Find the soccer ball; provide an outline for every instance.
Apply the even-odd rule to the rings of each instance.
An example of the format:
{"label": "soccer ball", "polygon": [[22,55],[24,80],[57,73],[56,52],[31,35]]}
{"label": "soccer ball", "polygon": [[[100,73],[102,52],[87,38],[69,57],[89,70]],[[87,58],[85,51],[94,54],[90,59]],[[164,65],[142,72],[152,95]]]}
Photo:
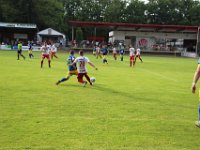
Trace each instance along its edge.
{"label": "soccer ball", "polygon": [[91,77],[90,80],[93,84],[96,80],[96,78],[95,77]]}

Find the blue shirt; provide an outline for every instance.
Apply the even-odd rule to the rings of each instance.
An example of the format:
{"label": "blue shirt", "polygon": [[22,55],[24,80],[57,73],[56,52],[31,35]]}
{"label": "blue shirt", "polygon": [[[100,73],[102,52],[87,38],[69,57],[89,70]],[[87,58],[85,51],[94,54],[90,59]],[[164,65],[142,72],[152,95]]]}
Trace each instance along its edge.
{"label": "blue shirt", "polygon": [[103,54],[103,55],[107,55],[108,51],[108,48],[102,48],[101,50]]}
{"label": "blue shirt", "polygon": [[119,52],[120,54],[124,54],[125,53],[124,49],[120,49]]}
{"label": "blue shirt", "polygon": [[72,65],[74,66],[69,65],[72,64],[74,62],[75,58],[75,56],[71,55],[70,55],[67,60],[68,67],[69,71],[72,71],[77,69],[76,66],[76,64]]}
{"label": "blue shirt", "polygon": [[32,44],[30,42],[28,45],[28,49],[31,50],[32,48]]}

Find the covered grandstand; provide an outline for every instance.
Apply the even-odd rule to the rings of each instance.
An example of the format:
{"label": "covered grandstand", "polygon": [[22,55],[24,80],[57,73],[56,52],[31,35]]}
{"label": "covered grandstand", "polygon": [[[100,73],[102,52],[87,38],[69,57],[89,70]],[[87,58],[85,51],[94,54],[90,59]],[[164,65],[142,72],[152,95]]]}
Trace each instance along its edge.
{"label": "covered grandstand", "polygon": [[[99,22],[93,22],[73,21],[69,21],[69,23],[72,27],[72,41],[74,38],[74,28],[80,27],[83,28],[94,28],[95,32],[97,28],[107,28],[110,30],[109,37],[109,41],[112,43],[118,43],[118,41],[123,41],[125,45],[133,44],[136,47],[140,47],[142,50],[142,52],[173,53],[180,53],[185,56],[189,56],[194,57],[199,53],[200,46],[199,48],[199,26],[192,26],[172,25],[168,25],[146,24],[137,24],[121,23]],[[99,35],[94,35],[97,36]]]}

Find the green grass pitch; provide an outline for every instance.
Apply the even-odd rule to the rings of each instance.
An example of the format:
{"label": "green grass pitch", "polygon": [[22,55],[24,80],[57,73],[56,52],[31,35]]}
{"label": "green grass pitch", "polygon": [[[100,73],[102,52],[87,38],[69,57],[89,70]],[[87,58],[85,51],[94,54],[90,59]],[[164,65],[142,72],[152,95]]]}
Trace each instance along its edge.
{"label": "green grass pitch", "polygon": [[52,69],[48,69],[47,60],[44,61],[44,68],[40,69],[40,52],[34,52],[35,58],[29,60],[27,52],[22,52],[26,56],[26,60],[17,60],[16,51],[0,51],[0,150],[19,150],[23,149],[44,150],[95,149],[106,150],[104,149],[153,150],[199,150],[200,144],[199,140],[200,134],[200,129],[195,126],[194,122],[197,118],[198,94],[191,94],[191,85],[194,72],[197,66],[197,60],[191,58],[146,56],[142,56],[144,63],[142,63],[138,60],[134,68],[129,67],[128,56],[125,56],[125,61],[121,62],[120,60],[114,61],[111,55],[107,56],[109,64],[102,64],[101,59],[96,59],[90,54],[86,54],[93,63],[98,67],[97,71],[88,65],[89,75],[96,77],[96,83],[92,86],[88,85],[85,87],[80,86],[75,76],[71,77],[71,79],[57,86],[55,84],[57,80],[65,76],[67,72],[65,61],[69,53],[58,53],[59,59],[52,59]]}

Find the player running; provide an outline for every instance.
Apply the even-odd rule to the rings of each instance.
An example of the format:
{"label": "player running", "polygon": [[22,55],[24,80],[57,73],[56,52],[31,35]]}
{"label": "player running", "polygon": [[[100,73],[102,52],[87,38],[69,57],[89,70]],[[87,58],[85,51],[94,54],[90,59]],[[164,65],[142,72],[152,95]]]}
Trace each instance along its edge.
{"label": "player running", "polygon": [[[80,51],[79,52],[80,56],[76,58],[72,64],[71,63],[72,67],[75,63],[77,63],[78,71],[78,76],[77,78],[79,83],[81,83],[84,87],[87,83],[87,82],[88,81],[90,84],[91,85],[92,85],[92,81],[91,83],[90,78],[87,73],[88,72],[86,68],[86,65],[87,63],[97,70],[97,69],[93,63],[91,62],[90,61],[87,57],[84,56],[84,52],[82,50]],[[87,80],[85,82],[83,79],[84,75]]]}
{"label": "player running", "polygon": [[106,45],[103,45],[102,49],[101,49],[103,56],[103,63],[107,63],[108,65],[108,62],[106,58],[108,53],[108,47],[107,49]]}
{"label": "player running", "polygon": [[143,62],[140,55],[141,51],[139,47],[136,49],[136,54],[135,61],[136,63],[137,57],[139,58],[141,62]]}
{"label": "player running", "polygon": [[92,52],[93,50],[93,55],[96,56],[96,46],[94,46]]}
{"label": "player running", "polygon": [[50,69],[51,68],[51,64],[50,53],[50,49],[46,42],[44,44],[40,49],[42,53],[41,58],[41,69],[43,67],[43,63],[45,58],[49,59],[48,60],[48,64]]}
{"label": "player running", "polygon": [[34,58],[33,51],[32,53],[33,47],[33,46],[31,42],[29,40],[28,45],[28,52],[30,60],[32,58]]}
{"label": "player running", "polygon": [[57,82],[56,81],[56,85],[57,85],[65,81],[69,80],[69,79],[72,75],[76,75],[77,77],[78,73],[76,65],[76,62],[74,65],[70,65],[74,62],[75,59],[74,52],[72,49],[70,52],[70,55],[67,60],[68,70],[69,70],[67,76],[63,78]]}
{"label": "player running", "polygon": [[117,60],[117,52],[116,47],[114,47],[112,48],[113,54],[114,61],[115,60]]}
{"label": "player running", "polygon": [[125,53],[124,47],[121,46],[119,52],[121,61],[123,61],[123,57]]}
{"label": "player running", "polygon": [[102,58],[101,54],[101,50],[99,46],[97,46],[96,49],[96,57],[98,60],[98,57]]}
{"label": "player running", "polygon": [[22,42],[20,41],[19,40],[18,47],[17,55],[18,59],[16,60],[19,60],[19,56],[22,56],[25,61],[25,57],[22,53]]}
{"label": "player running", "polygon": [[133,46],[131,44],[129,47],[130,61],[130,67],[134,66],[135,64],[135,57],[134,59],[135,55],[135,50]]}
{"label": "player running", "polygon": [[59,58],[56,56],[57,48],[55,45],[56,44],[51,43],[50,49],[51,51],[51,59],[53,59],[53,57]]}

